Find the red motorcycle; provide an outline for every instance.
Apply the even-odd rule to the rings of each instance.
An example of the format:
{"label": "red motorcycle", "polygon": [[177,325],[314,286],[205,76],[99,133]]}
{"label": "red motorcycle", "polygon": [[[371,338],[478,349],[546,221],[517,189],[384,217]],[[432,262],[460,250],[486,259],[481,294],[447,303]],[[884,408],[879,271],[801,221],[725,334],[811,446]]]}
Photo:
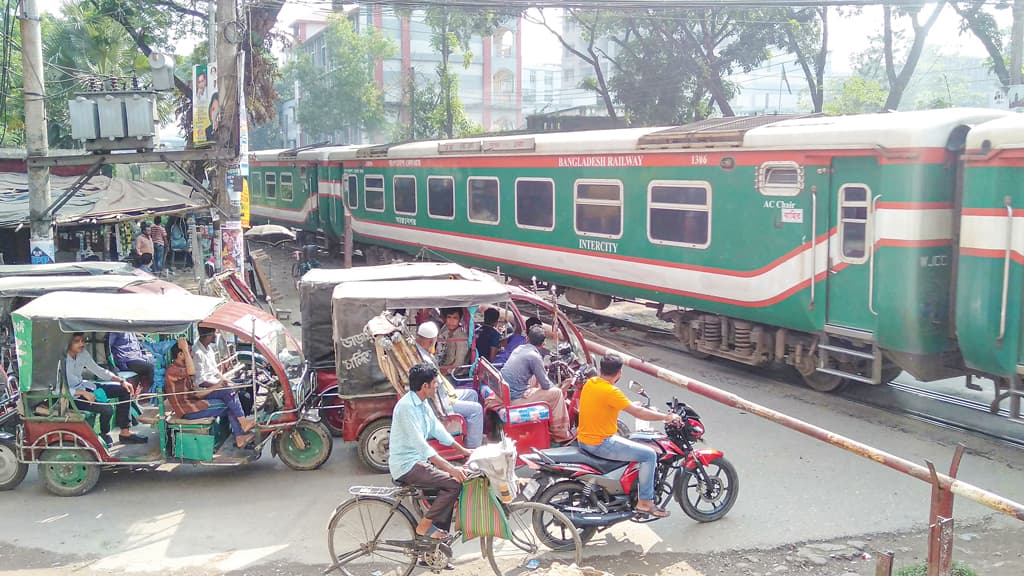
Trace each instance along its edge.
{"label": "red motorcycle", "polygon": [[[581,539],[586,542],[597,533],[623,521],[650,522],[657,518],[638,515],[634,509],[637,499],[638,464],[598,458],[580,450],[577,445],[536,451],[520,457],[536,473],[523,491],[524,496],[532,500],[553,506],[568,516],[578,530]],[[631,440],[648,444],[658,452],[659,457],[655,473],[655,503],[663,508],[673,497],[688,516],[699,522],[712,522],[724,517],[734,505],[738,492],[739,484],[737,472],[721,451],[713,449],[695,449],[694,444],[700,441],[705,431],[699,415],[687,405],[675,398],[668,403],[669,410],[683,419],[680,425],[665,424],[665,433],[635,432],[629,436]],[[630,388],[645,398],[645,407],[649,407],[650,399],[639,384],[631,381]]]}

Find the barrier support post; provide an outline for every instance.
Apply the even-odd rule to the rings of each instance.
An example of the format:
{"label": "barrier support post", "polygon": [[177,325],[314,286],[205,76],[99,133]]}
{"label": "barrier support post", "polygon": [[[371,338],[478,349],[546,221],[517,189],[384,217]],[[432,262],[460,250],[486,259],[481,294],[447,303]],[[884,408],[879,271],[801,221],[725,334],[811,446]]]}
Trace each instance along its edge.
{"label": "barrier support post", "polygon": [[883,552],[877,552],[877,556],[875,576],[892,576],[894,553],[891,551],[885,551]]}
{"label": "barrier support post", "polygon": [[[927,562],[927,576],[946,576],[950,574],[952,558],[952,541],[953,527],[952,522],[954,497],[953,493],[942,488],[933,463],[926,461],[932,480],[931,504],[929,518],[929,536]],[[965,447],[963,443],[959,443],[956,448],[948,474],[950,478],[956,478]]]}

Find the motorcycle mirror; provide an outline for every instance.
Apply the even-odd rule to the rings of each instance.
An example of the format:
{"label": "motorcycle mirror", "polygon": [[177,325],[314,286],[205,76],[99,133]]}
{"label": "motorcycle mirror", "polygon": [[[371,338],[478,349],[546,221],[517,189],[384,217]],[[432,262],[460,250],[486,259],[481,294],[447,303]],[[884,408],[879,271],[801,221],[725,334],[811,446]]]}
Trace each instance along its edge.
{"label": "motorcycle mirror", "polygon": [[633,391],[642,396],[646,397],[646,393],[644,387],[634,380],[631,380],[629,384],[629,389]]}

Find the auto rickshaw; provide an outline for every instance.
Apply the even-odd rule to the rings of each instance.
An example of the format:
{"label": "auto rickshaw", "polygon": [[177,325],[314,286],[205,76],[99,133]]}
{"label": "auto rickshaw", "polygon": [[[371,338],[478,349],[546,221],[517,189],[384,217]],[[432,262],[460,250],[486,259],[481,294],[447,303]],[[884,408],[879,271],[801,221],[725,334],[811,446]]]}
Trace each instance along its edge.
{"label": "auto rickshaw", "polygon": [[79,262],[17,265],[13,264],[0,265],[0,278],[16,276],[94,276],[110,274],[119,275],[130,275],[137,272],[129,263],[117,261],[84,261]]}
{"label": "auto rickshaw", "polygon": [[344,419],[344,403],[338,395],[338,381],[335,369],[335,352],[331,314],[332,296],[336,287],[347,282],[430,279],[477,279],[487,276],[457,264],[416,262],[342,269],[316,268],[303,275],[299,283],[303,351],[317,374],[316,396],[318,400],[322,420],[336,437],[343,437]]}
{"label": "auto rickshaw", "polygon": [[[254,307],[217,298],[187,295],[119,294],[56,292],[41,296],[11,313],[18,348],[20,397],[17,405],[21,418],[16,430],[16,451],[21,464],[39,464],[40,476],[49,491],[66,497],[87,493],[99,479],[101,468],[118,466],[165,469],[179,463],[235,467],[258,459],[267,443],[289,468],[312,471],[328,459],[332,446],[330,432],[319,422],[315,409],[309,406],[314,379],[302,357],[300,348],[276,318]],[[153,424],[137,426],[134,431],[147,437],[149,443],[105,445],[88,419],[94,415],[77,409],[69,391],[62,360],[72,333],[84,332],[94,347],[105,347],[105,333],[129,331],[172,338],[193,336],[199,326],[212,328],[240,343],[249,342],[272,368],[275,378],[270,382],[253,380],[255,439],[245,449],[235,449],[223,418],[185,419],[171,411],[162,387],[153,386]],[[242,367],[235,366],[234,345],[228,344],[223,364],[229,374]],[[94,353],[94,358],[105,358],[106,354]]]}
{"label": "auto rickshaw", "polygon": [[[473,344],[474,318],[480,306],[495,306],[503,309],[506,322],[522,330],[527,313],[557,325],[561,342],[582,362],[590,361],[583,338],[564,316],[558,317],[551,305],[529,291],[503,284],[483,273],[463,268],[456,279],[447,278],[349,282],[338,285],[332,294],[333,334],[338,395],[343,407],[342,438],[346,441],[358,441],[360,459],[375,472],[387,472],[391,417],[400,392],[382,369],[378,333],[368,324],[384,312],[407,311],[405,319],[415,310],[441,308],[467,308],[470,357],[468,365],[440,368],[456,386],[476,388],[482,398],[490,398],[485,404],[485,434],[493,438],[504,436],[515,440],[521,453],[551,446],[548,431],[549,410],[545,404],[510,405],[508,385],[501,378],[498,366],[476,356]],[[442,415],[447,428],[457,437],[466,433],[461,415]],[[455,452],[442,446],[434,446],[442,457],[455,458]],[[403,333],[397,337],[408,339],[410,335]]]}

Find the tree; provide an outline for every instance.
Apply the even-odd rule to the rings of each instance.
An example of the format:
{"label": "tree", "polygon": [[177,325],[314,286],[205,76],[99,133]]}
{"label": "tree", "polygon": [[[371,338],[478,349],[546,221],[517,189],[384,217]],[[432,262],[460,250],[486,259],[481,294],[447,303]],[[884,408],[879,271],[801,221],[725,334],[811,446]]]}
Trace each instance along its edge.
{"label": "tree", "polygon": [[324,68],[314,65],[308,54],[302,53],[284,69],[285,82],[297,82],[299,87],[299,99],[296,109],[297,120],[304,132],[319,140],[332,140],[336,133],[358,129],[375,130],[384,122],[383,94],[376,84],[374,74],[374,61],[391,55],[395,49],[393,43],[384,37],[378,29],[359,34],[350,19],[343,16],[331,16],[323,33],[327,56]]}
{"label": "tree", "polygon": [[[925,6],[912,6],[896,8],[888,4],[883,6],[883,57],[888,93],[884,106],[884,110],[897,110],[917,65],[928,34],[945,6],[946,0],[939,0],[925,20],[920,21]],[[901,16],[910,19],[912,36],[904,52],[898,49],[899,33],[894,31],[893,23],[894,19]],[[903,52],[901,64],[897,62]]]}
{"label": "tree", "polygon": [[0,121],[3,125],[0,129],[0,146],[21,146],[24,141],[24,112],[22,68],[22,59],[20,53],[20,28],[18,24],[15,6],[7,6],[4,13],[2,32],[4,45],[0,57]]}
{"label": "tree", "polygon": [[[448,6],[436,6],[427,8],[423,11],[425,23],[431,28],[431,47],[441,53],[441,61],[437,67],[438,83],[444,115],[444,135],[448,138],[453,138],[456,133],[456,107],[457,79],[450,69],[450,61],[453,56],[462,56],[464,68],[471,66],[473,55],[469,45],[473,36],[489,37],[501,26],[519,14],[518,10],[501,10],[478,8],[467,8]],[[412,11],[397,11],[400,15],[407,18],[412,16]]]}
{"label": "tree", "polygon": [[881,111],[887,97],[887,91],[877,80],[858,76],[854,76],[843,81],[834,81],[828,92],[831,96],[830,101],[824,103],[823,111],[831,115],[872,113]]}
{"label": "tree", "polygon": [[[392,139],[398,141],[421,139],[439,139],[447,137],[448,109],[443,104],[443,92],[436,83],[429,81],[420,81],[414,71],[411,71],[405,87],[405,98],[410,110],[409,122],[399,122],[393,131]],[[461,100],[458,96],[457,76],[449,76],[456,83],[451,87],[453,96],[451,100],[452,122],[454,137],[462,137],[482,132],[482,127],[472,122],[467,116]]]}
{"label": "tree", "polygon": [[[1009,86],[1012,82],[1010,60],[1009,55],[1005,52],[1006,44],[1003,32],[999,25],[1000,19],[987,8],[991,7],[996,10],[1004,10],[1010,7],[1009,2],[994,5],[986,0],[972,0],[968,1],[951,1],[950,4],[961,18],[961,33],[970,32],[980,41],[985,48],[989,56],[991,69],[1003,86]],[[1013,12],[1013,21],[1015,26],[1019,27],[1018,20],[1021,16],[1018,10]],[[1024,2],[1014,1],[1014,7],[1020,6],[1024,8]]]}
{"label": "tree", "polygon": [[814,113],[822,112],[824,103],[824,76],[827,63],[829,34],[828,23],[829,7],[822,7],[787,10],[788,21],[783,26],[785,36],[784,47],[795,56],[807,83]]}

